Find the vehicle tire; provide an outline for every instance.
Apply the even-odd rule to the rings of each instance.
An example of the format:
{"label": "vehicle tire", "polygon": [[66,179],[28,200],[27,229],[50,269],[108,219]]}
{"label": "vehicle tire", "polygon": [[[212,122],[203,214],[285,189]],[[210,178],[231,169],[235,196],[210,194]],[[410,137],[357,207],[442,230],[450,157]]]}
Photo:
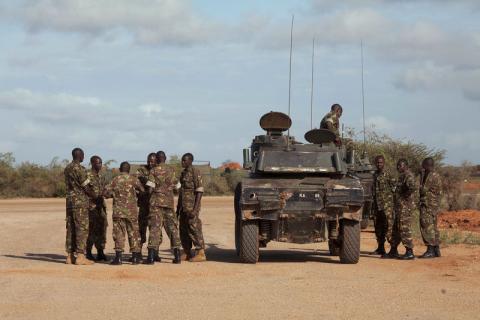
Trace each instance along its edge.
{"label": "vehicle tire", "polygon": [[331,256],[339,256],[340,252],[340,245],[338,240],[328,240],[328,242],[329,252]]}
{"label": "vehicle tire", "polygon": [[342,229],[342,241],[340,251],[340,262],[344,264],[354,264],[358,263],[360,255],[360,223],[354,220],[342,219],[341,223]]}
{"label": "vehicle tire", "polygon": [[245,263],[251,263],[253,264],[257,262],[259,257],[259,231],[258,222],[253,220],[241,221],[240,244],[240,248],[239,252],[240,260]]}
{"label": "vehicle tire", "polygon": [[235,190],[234,199],[235,222],[235,243],[236,253],[238,257],[240,253],[240,242],[241,224],[242,220],[240,204],[241,195],[242,187],[241,183],[238,183]]}

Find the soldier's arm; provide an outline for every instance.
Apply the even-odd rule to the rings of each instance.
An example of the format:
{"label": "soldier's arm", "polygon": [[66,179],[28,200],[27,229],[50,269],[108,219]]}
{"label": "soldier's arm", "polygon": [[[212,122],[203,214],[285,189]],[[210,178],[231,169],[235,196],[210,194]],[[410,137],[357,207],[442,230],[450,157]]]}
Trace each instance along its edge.
{"label": "soldier's arm", "polygon": [[114,180],[108,184],[105,188],[103,192],[103,197],[108,198],[112,198],[113,196],[113,191],[115,184],[115,180]]}
{"label": "soldier's arm", "polygon": [[406,190],[405,191],[408,196],[416,192],[417,186],[416,187],[415,177],[412,175],[407,175],[405,183]]}
{"label": "soldier's arm", "polygon": [[438,174],[431,177],[433,178],[432,185],[430,189],[431,192],[437,195],[441,195],[442,193],[442,182],[440,177]]}
{"label": "soldier's arm", "polygon": [[87,171],[82,168],[78,167],[76,167],[73,173],[75,178],[81,186],[82,188],[85,192],[90,198],[94,199],[97,197],[96,196],[91,184],[91,180],[88,177]]}
{"label": "soldier's arm", "polygon": [[142,193],[146,192],[145,191],[145,189],[143,185],[139,179],[135,177],[135,188]]}
{"label": "soldier's arm", "polygon": [[198,214],[204,190],[202,177],[199,171],[198,170],[194,170],[193,174],[195,198],[194,210],[193,208],[194,213]]}

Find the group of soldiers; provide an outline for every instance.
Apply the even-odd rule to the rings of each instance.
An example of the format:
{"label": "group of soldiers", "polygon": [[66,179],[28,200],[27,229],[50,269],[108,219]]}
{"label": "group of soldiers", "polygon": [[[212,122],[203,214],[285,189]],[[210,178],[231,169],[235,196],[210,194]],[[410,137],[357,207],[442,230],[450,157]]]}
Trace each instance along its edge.
{"label": "group of soldiers", "polygon": [[[410,260],[415,258],[413,251],[414,246],[412,238],[412,226],[415,210],[418,206],[420,214],[420,227],[423,240],[428,249],[418,258],[433,258],[441,256],[439,245],[439,233],[437,225],[437,217],[440,205],[442,185],[440,175],[435,171],[433,158],[429,157],[422,160],[422,168],[418,185],[414,175],[410,170],[406,159],[401,159],[397,161],[398,178],[394,179],[390,173],[385,169],[385,158],[379,154],[375,159],[376,171],[374,175],[373,198],[373,203],[375,230],[378,246],[374,253],[388,259],[398,258],[405,260]],[[406,248],[405,254],[400,257],[397,248],[401,242]],[[384,244],[387,239],[390,245],[390,251],[386,253]],[[416,204],[416,195],[417,191],[420,199]]]}
{"label": "group of soldiers", "polygon": [[[147,158],[147,164],[140,167],[135,174],[130,174],[131,165],[127,162],[121,162],[119,169],[120,174],[116,176],[107,184],[102,172],[102,160],[98,155],[90,158],[91,169],[87,171],[81,164],[84,159],[84,153],[79,147],[72,150],[72,161],[64,170],[67,191],[66,204],[66,264],[89,265],[97,261],[107,261],[105,251],[107,225],[106,198],[113,198],[113,238],[115,245],[115,257],[111,263],[113,265],[121,265],[127,235],[131,256],[130,263],[135,264],[153,264],[160,261],[159,248],[162,242],[162,229],[165,228],[173,253],[173,263],[179,264],[183,261],[199,262],[206,261],[205,248],[200,217],[201,201],[204,190],[201,173],[192,165],[194,158],[191,153],[183,154],[181,161],[183,170],[178,180],[174,169],[166,164],[166,156],[164,152],[150,153]],[[142,247],[147,243],[148,255],[143,262]],[[178,193],[178,203],[175,211],[174,202],[174,193]],[[97,250],[96,259],[92,253],[93,245]]]}
{"label": "group of soldiers", "polygon": [[[379,254],[382,258],[389,259],[397,258],[405,260],[410,260],[415,258],[413,251],[412,226],[415,209],[418,207],[420,214],[420,227],[423,240],[428,250],[419,258],[433,258],[441,256],[439,245],[439,233],[437,225],[437,217],[440,205],[442,184],[440,176],[434,169],[434,159],[430,157],[423,160],[419,184],[417,185],[415,175],[410,171],[407,159],[400,159],[397,163],[398,178],[396,180],[385,168],[385,159],[382,154],[375,157],[375,165],[377,169],[374,175],[373,194],[373,213],[375,225],[375,231],[378,247],[373,254]],[[342,115],[343,109],[339,104],[333,104],[330,112],[325,115],[320,124],[320,128],[329,130],[335,134],[335,144],[342,145],[339,127],[339,120]],[[397,248],[401,242],[406,248],[405,254],[400,256]],[[390,245],[390,251],[386,254],[385,245],[386,239]],[[420,200],[416,204],[417,192]]]}

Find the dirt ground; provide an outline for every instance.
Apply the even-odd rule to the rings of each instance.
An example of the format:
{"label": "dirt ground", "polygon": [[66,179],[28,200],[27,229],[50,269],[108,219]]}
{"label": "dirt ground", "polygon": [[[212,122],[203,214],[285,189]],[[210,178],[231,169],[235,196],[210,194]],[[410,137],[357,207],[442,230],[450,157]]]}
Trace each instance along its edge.
{"label": "dirt ground", "polygon": [[[118,267],[102,264],[91,266],[68,266],[64,264],[64,200],[0,200],[0,228],[2,235],[0,246],[0,319],[249,319],[478,319],[480,312],[480,247],[452,246],[443,248],[441,259],[406,261],[382,260],[367,253],[375,248],[374,234],[370,231],[362,232],[362,256],[358,265],[340,265],[337,257],[328,256],[326,243],[303,245],[272,243],[262,251],[261,262],[255,265],[239,264],[234,251],[232,197],[204,198],[202,215],[209,262],[171,265],[171,256],[166,243],[162,245],[162,255],[165,259],[161,264],[133,266],[128,264]],[[108,253],[112,254],[111,226],[109,228]],[[415,247],[415,254],[422,254],[424,246]]]}
{"label": "dirt ground", "polygon": [[480,232],[480,211],[476,210],[463,210],[459,211],[444,212],[440,213],[438,219],[438,223],[440,228],[449,229],[455,229],[463,231],[469,231]]}

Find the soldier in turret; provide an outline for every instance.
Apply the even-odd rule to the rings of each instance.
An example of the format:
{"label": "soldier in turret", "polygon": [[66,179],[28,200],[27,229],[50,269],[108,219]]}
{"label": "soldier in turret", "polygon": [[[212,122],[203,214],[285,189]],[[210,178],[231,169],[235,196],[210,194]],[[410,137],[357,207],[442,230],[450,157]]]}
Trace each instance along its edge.
{"label": "soldier in turret", "polygon": [[320,129],[325,129],[329,130],[334,133],[336,137],[334,141],[336,145],[341,145],[340,127],[339,120],[342,115],[343,109],[340,104],[333,104],[331,107],[331,111],[325,115],[321,121],[320,125]]}
{"label": "soldier in turret", "polygon": [[434,169],[434,162],[433,158],[429,157],[422,161],[422,172],[420,178],[420,201],[419,205],[420,213],[420,224],[421,232],[424,243],[427,247],[426,252],[419,258],[432,258],[441,256],[439,246],[439,233],[437,225],[437,217],[441,200],[442,182],[439,174]]}

